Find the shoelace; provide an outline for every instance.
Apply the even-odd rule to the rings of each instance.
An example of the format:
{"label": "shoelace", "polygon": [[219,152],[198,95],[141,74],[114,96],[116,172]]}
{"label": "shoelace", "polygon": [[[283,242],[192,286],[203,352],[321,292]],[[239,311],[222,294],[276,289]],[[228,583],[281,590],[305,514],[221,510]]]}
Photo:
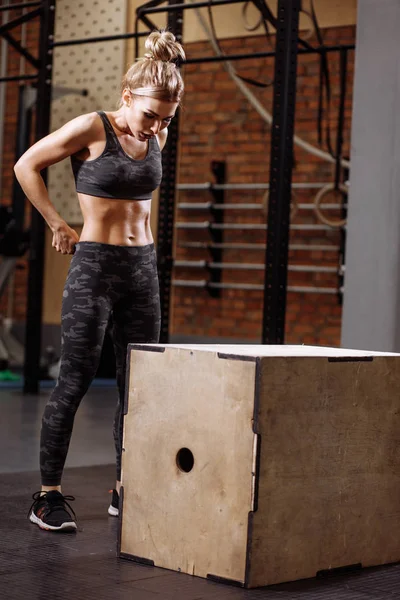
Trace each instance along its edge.
{"label": "shoelace", "polygon": [[[73,509],[70,505],[68,501],[74,501],[75,497],[71,495],[64,496],[61,493],[56,502],[50,502],[47,500],[49,507],[49,509],[46,514],[49,514],[62,504],[66,504],[69,509],[73,515],[76,521],[76,515]],[[28,512],[28,517],[36,504],[40,502],[40,500],[47,498],[47,493],[44,494],[40,491],[36,491],[32,496],[33,500],[34,500]]]}

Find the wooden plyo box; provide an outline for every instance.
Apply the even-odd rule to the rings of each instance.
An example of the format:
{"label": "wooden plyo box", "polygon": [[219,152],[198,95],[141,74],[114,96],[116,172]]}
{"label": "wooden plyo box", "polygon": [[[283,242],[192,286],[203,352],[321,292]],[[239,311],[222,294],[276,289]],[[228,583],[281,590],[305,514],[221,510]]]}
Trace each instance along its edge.
{"label": "wooden plyo box", "polygon": [[316,576],[317,572],[358,564],[366,567],[400,561],[400,355],[306,346],[184,345],[129,345],[128,384],[125,412],[119,555],[132,560],[216,580],[234,582],[250,588]]}

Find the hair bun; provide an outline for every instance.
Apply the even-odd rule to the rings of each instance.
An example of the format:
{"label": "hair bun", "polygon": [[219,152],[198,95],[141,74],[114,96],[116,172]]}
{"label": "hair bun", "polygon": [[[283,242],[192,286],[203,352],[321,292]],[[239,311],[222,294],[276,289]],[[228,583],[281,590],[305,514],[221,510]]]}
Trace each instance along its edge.
{"label": "hair bun", "polygon": [[145,58],[167,62],[178,62],[181,60],[185,60],[185,54],[182,45],[178,42],[177,42],[175,37],[172,33],[165,30],[161,30],[159,31],[153,31],[146,40],[145,45],[146,49],[150,52],[145,53]]}

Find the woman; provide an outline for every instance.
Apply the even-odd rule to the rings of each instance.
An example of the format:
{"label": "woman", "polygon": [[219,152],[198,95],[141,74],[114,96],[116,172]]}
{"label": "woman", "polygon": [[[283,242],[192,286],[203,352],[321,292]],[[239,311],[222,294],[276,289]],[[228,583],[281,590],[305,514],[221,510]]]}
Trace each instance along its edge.
{"label": "woman", "polygon": [[[60,374],[43,416],[40,447],[41,491],[34,494],[29,519],[43,529],[55,531],[76,531],[75,514],[66,500],[74,499],[61,494],[61,480],[76,411],[96,373],[107,323],[111,319],[116,360],[119,397],[114,425],[114,435],[117,457],[117,479],[109,514],[117,515],[121,473],[122,419],[126,349],[128,343],[158,343],[160,327],[160,312],[156,257],[150,226],[151,194],[161,183],[161,151],[166,142],[168,125],[174,116],[183,93],[183,81],[175,62],[185,58],[183,48],[168,31],[152,32],[146,40],[147,53],[129,69],[123,79],[120,106],[115,112],[94,112],[77,117],[32,146],[15,165],[15,174],[27,197],[43,216],[53,233],[52,247],[63,254],[74,254],[63,293]],[[84,224],[80,238],[57,213],[49,198],[39,171],[70,156]]]}

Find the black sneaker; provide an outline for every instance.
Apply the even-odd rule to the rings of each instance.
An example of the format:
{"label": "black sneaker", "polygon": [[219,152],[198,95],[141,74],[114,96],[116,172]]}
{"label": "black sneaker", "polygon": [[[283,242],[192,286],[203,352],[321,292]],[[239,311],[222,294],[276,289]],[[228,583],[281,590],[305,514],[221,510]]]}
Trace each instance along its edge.
{"label": "black sneaker", "polygon": [[114,489],[109,491],[112,492],[112,500],[110,505],[108,509],[108,514],[112,516],[118,517],[119,515],[119,497],[118,492]]}
{"label": "black sneaker", "polygon": [[[67,501],[75,500],[74,496],[63,496],[59,491],[53,490],[41,495],[40,491],[35,493],[32,497],[34,501],[29,511],[29,518],[31,522],[37,524],[41,529],[53,531],[63,531],[65,532],[76,531],[77,527],[75,520],[76,516],[73,510]],[[67,507],[72,512],[73,516],[68,512]]]}

